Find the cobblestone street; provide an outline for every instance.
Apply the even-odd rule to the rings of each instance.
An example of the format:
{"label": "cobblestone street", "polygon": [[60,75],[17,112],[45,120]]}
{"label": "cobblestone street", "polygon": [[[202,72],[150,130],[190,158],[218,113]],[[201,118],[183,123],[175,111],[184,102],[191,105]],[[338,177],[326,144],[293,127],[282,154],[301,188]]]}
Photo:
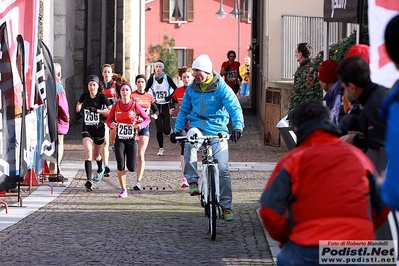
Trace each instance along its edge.
{"label": "cobblestone street", "polygon": [[[143,185],[146,189],[138,192],[131,190],[135,180],[135,173],[128,174],[129,194],[128,198],[117,198],[119,187],[115,170],[115,164],[112,152],[110,157],[111,175],[95,186],[93,192],[87,193],[84,189],[85,175],[83,169],[84,157],[80,137],[80,125],[74,126],[66,138],[65,153],[62,167],[70,181],[63,184],[52,183],[56,189],[63,189],[63,192],[49,203],[18,222],[0,231],[2,265],[185,265],[192,264],[215,265],[272,265],[272,259],[267,238],[257,215],[258,201],[274,163],[287,151],[283,148],[264,146],[261,132],[254,117],[246,116],[246,126],[243,137],[237,144],[230,143],[231,176],[233,187],[233,209],[235,216],[232,222],[218,221],[216,241],[211,241],[206,219],[198,197],[190,197],[185,189],[179,188],[182,174],[179,165],[179,146],[170,143],[169,139],[165,136],[165,145],[166,155],[162,157],[155,156],[158,149],[153,128],[151,132],[151,139],[146,158],[149,166],[144,175]],[[7,217],[21,207],[9,207],[9,214],[0,213],[0,220]],[[40,187],[34,192],[43,191],[49,194],[47,187]],[[265,163],[269,163],[267,168],[258,168]],[[5,200],[11,205],[11,197]],[[162,170],[163,164],[167,170]]]}

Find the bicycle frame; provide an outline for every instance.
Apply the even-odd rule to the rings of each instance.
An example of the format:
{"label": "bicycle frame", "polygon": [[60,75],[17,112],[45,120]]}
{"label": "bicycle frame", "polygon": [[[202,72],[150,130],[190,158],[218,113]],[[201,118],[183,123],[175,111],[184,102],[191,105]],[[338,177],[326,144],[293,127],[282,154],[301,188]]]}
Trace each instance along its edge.
{"label": "bicycle frame", "polygon": [[199,187],[201,198],[201,202],[203,207],[210,202],[208,202],[209,185],[210,183],[209,169],[212,165],[216,171],[214,176],[215,180],[215,191],[217,203],[219,207],[220,196],[219,177],[219,172],[217,160],[213,159],[213,154],[211,142],[210,140],[205,140],[203,146],[205,147],[202,151],[202,158],[203,156],[202,165],[203,169],[202,170],[202,177],[201,184]]}
{"label": "bicycle frame", "polygon": [[216,235],[216,218],[222,219],[222,212],[219,204],[220,200],[219,174],[218,163],[216,159],[214,159],[212,146],[213,142],[212,140],[216,140],[219,142],[227,141],[228,137],[221,134],[217,136],[199,136],[195,134],[191,136],[179,137],[175,139],[184,139],[194,145],[199,144],[199,140],[203,140],[202,146],[196,146],[197,151],[203,147],[202,152],[202,179],[199,188],[201,205],[204,209],[205,213],[205,217],[209,217],[209,230],[211,234],[211,239],[215,241]]}

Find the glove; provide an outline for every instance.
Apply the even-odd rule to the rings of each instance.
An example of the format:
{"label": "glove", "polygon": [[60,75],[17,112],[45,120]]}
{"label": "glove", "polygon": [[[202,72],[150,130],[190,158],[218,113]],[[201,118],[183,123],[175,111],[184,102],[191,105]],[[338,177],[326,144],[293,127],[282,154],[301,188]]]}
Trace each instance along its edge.
{"label": "glove", "polygon": [[237,143],[241,136],[242,135],[242,131],[240,130],[234,130],[230,136],[230,140],[235,141],[233,142]]}
{"label": "glove", "polygon": [[231,65],[227,65],[225,69],[227,71],[229,71],[231,67],[229,66]]}
{"label": "glove", "polygon": [[176,137],[178,136],[182,136],[181,132],[173,132],[170,136],[170,141],[173,143],[177,143]]}
{"label": "glove", "polygon": [[90,112],[97,113],[97,108],[93,107],[89,107]]}
{"label": "glove", "polygon": [[80,112],[76,112],[75,114],[76,120],[79,120],[84,117],[82,115]]}

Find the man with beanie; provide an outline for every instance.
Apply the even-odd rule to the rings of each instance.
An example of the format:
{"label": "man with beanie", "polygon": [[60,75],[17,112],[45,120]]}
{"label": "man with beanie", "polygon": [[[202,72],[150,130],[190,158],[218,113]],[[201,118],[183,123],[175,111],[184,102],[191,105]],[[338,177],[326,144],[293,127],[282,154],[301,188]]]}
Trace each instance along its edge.
{"label": "man with beanie", "polygon": [[326,93],[323,99],[326,103],[328,110],[329,108],[330,120],[333,124],[338,125],[340,112],[341,108],[341,87],[336,72],[337,74],[338,63],[333,60],[325,60],[321,65],[318,72],[319,83],[322,88]]}
{"label": "man with beanie", "polygon": [[[244,126],[244,122],[242,110],[239,101],[235,94],[225,82],[220,75],[213,71],[212,63],[208,55],[202,54],[195,59],[192,65],[194,80],[187,88],[176,121],[174,131],[171,135],[171,142],[176,143],[176,137],[181,135],[188,122],[190,130],[195,129],[199,130],[204,135],[217,135],[221,133],[225,135],[229,134],[228,129],[229,121],[231,117],[233,131],[231,135],[230,139],[237,142],[241,136]],[[232,189],[230,175],[228,168],[228,142],[223,142],[215,141],[212,145],[214,158],[218,160],[218,165],[220,181],[220,206],[222,207],[225,221],[229,221],[233,220],[233,213],[231,208],[232,202]],[[197,170],[197,148],[192,144],[187,142],[185,145],[184,156],[184,174],[189,184],[189,192],[191,196],[199,195],[198,184],[199,176]]]}
{"label": "man with beanie", "polygon": [[159,59],[155,64],[155,72],[150,77],[146,85],[145,91],[153,95],[154,99],[159,111],[159,117],[155,120],[157,132],[156,135],[159,146],[158,156],[164,156],[163,139],[163,134],[168,136],[171,132],[171,118],[170,111],[171,99],[177,87],[173,81],[171,77],[167,76],[164,72],[164,63]]}
{"label": "man with beanie", "polygon": [[[385,180],[382,186],[381,191],[383,200],[391,207],[398,211],[399,211],[399,154],[398,152],[399,148],[399,115],[398,117],[399,109],[399,80],[397,80],[392,89],[392,93],[387,97],[382,106],[383,118],[386,119],[387,123],[385,139],[386,149],[388,164],[385,175]],[[399,15],[396,15],[387,25],[385,31],[385,43],[387,52],[397,69],[399,70],[399,36],[397,33],[399,26]]]}
{"label": "man with beanie", "polygon": [[[360,131],[358,119],[362,108],[360,104],[356,99],[348,98],[348,94],[344,94],[343,88],[341,86],[342,90],[342,96],[341,98],[344,116],[340,117],[339,127],[342,135],[347,135],[349,131]],[[349,50],[346,55],[346,58],[357,56],[361,57],[368,65],[370,62],[370,46],[363,44],[354,44]]]}

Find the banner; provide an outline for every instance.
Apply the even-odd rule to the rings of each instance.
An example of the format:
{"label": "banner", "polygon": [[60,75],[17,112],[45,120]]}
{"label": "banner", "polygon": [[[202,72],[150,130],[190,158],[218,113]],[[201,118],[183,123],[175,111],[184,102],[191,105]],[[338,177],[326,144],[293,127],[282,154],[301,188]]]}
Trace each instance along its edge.
{"label": "banner", "polygon": [[369,9],[368,13],[369,25],[370,53],[370,62],[371,78],[373,82],[391,88],[397,79],[399,79],[399,73],[389,57],[386,51],[384,38],[384,34],[387,23],[399,12],[399,1],[379,0],[369,0]]}
{"label": "banner", "polygon": [[[36,48],[37,44],[38,12],[38,0],[0,0],[0,26],[5,22],[7,27],[10,59],[12,57],[12,72],[16,73],[17,68],[15,60],[17,52],[17,42],[16,38],[19,33],[24,38],[26,70],[25,68],[26,82],[26,96],[28,110],[33,106],[34,94],[34,75],[36,66],[35,63]],[[21,78],[14,74],[14,104],[17,108],[17,110],[22,107],[22,100],[21,95],[22,91]]]}
{"label": "banner", "polygon": [[[41,104],[43,108],[41,114],[41,125],[37,126],[42,129],[38,138],[40,139],[39,146],[40,152],[42,159],[56,163],[57,163],[55,150],[55,141],[57,140],[58,130],[58,109],[56,95],[56,85],[53,61],[51,53],[45,44],[41,41],[39,41],[37,49],[37,67],[36,84],[39,95],[38,104]],[[42,169],[35,169],[38,172]]]}
{"label": "banner", "polygon": [[[25,137],[21,138],[21,128],[25,129],[23,110],[29,110],[33,107],[35,78],[36,68],[35,59],[37,43],[38,13],[38,0],[0,0],[0,25],[5,25],[5,40],[8,45],[7,49],[10,62],[11,78],[12,83],[5,102],[2,101],[3,121],[4,126],[4,113],[7,109],[6,115],[8,123],[8,127],[3,127],[2,130],[4,144],[4,132],[8,133],[7,139],[10,145],[2,145],[1,149],[7,149],[7,157],[6,161],[9,165],[10,178],[17,178],[17,176],[24,176],[27,166],[28,165],[20,164],[26,149],[22,151],[21,148],[25,147]],[[5,185],[0,189],[7,189]],[[26,130],[22,130],[25,135]]]}
{"label": "banner", "polygon": [[13,75],[11,67],[11,60],[9,52],[8,37],[6,23],[3,23],[0,27],[0,191],[5,191],[16,187],[17,178],[16,177],[16,145],[15,122],[14,103],[9,99],[13,99],[14,95],[13,86]]}
{"label": "banner", "polygon": [[329,22],[339,22],[354,23],[358,23],[358,0],[324,0],[324,21]]}

